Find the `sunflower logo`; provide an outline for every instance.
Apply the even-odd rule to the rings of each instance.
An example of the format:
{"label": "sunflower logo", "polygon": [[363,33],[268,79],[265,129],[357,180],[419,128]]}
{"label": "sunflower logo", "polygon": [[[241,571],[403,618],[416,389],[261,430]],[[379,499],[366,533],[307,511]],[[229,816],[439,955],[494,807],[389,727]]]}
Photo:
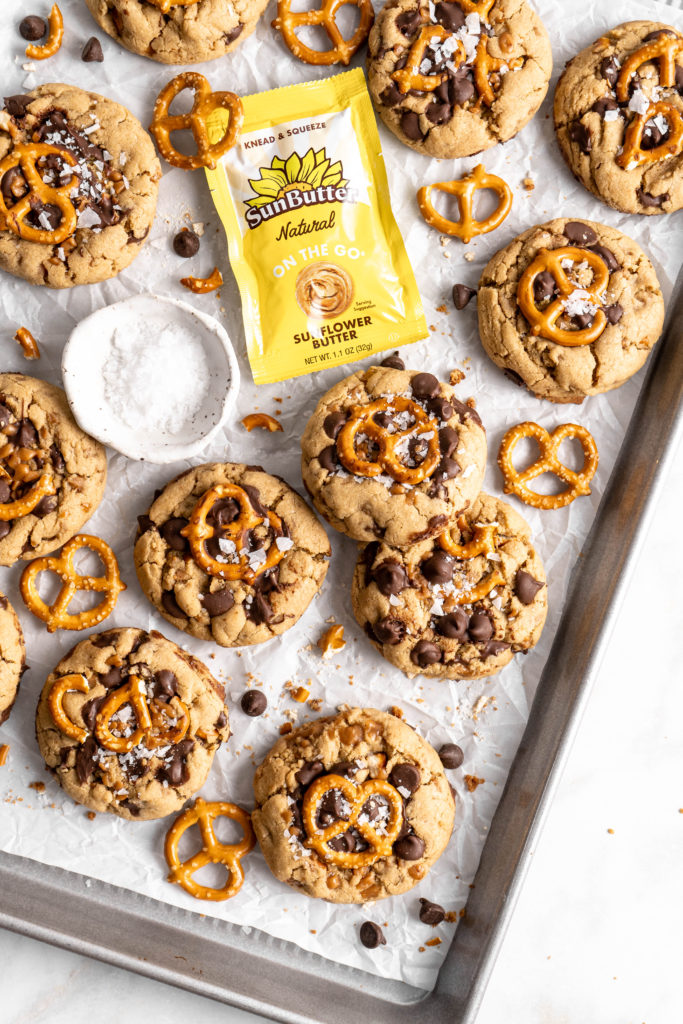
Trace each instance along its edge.
{"label": "sunflower logo", "polygon": [[295,152],[286,161],[278,156],[274,157],[270,167],[260,169],[260,178],[248,181],[256,196],[245,201],[247,206],[258,208],[284,197],[290,191],[309,192],[322,186],[343,187],[349,183],[343,177],[343,169],[340,160],[331,165],[324,148],[316,151],[311,147],[302,158]]}

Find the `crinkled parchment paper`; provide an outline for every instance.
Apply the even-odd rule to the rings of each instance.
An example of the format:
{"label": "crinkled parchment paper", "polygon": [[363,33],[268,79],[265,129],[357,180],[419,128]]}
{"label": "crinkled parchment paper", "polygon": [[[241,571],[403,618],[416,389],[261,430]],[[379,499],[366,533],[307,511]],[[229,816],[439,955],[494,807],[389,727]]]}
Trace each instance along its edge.
{"label": "crinkled parchment paper", "polygon": [[[430,340],[402,349],[408,367],[427,368],[446,380],[452,368],[465,369],[460,398],[474,396],[488,431],[490,454],[485,490],[503,494],[494,456],[506,427],[529,418],[549,428],[573,419],[587,426],[596,437],[601,459],[592,494],[559,511],[539,512],[514,503],[529,521],[548,573],[550,612],[541,643],[528,657],[518,657],[498,677],[471,683],[408,681],[373,651],[350,613],[349,590],[356,545],[330,530],[334,558],[323,590],[300,622],[283,636],[257,648],[229,651],[193,640],[159,619],[142,596],[133,568],[132,549],[137,515],[145,511],[155,489],[187,466],[184,462],[160,468],[133,462],[111,451],[106,498],[86,528],[112,544],[128,586],[107,624],[156,628],[200,657],[226,685],[234,735],[218,755],[202,795],[251,805],[253,768],[277,738],[286,717],[300,723],[313,715],[282,690],[288,680],[307,686],[329,714],[341,703],[403,708],[407,721],[433,744],[456,741],[466,753],[463,769],[448,773],[457,793],[456,826],[448,849],[427,878],[408,894],[365,907],[331,907],[275,882],[258,851],[246,859],[246,881],[239,895],[224,904],[198,903],[167,881],[161,843],[169,822],[134,823],[103,815],[91,822],[46,773],[35,743],[33,721],[36,698],[50,669],[80,636],[65,632],[49,636],[22,604],[18,592],[19,566],[0,570],[0,585],[19,612],[26,635],[29,665],[13,715],[0,732],[0,742],[11,744],[8,762],[0,771],[0,848],[114,883],[160,900],[287,938],[326,957],[425,988],[432,986],[455,925],[431,929],[417,920],[418,897],[424,896],[456,911],[463,905],[558,622],[570,574],[607,481],[642,379],[642,373],[619,390],[568,408],[540,402],[507,380],[484,356],[477,337],[475,302],[458,314],[449,295],[455,281],[475,285],[488,257],[528,226],[562,215],[605,221],[637,239],[654,261],[667,299],[683,252],[680,215],[646,218],[623,216],[592,198],[569,174],[554,142],[551,113],[553,87],[536,118],[512,141],[469,161],[432,161],[410,151],[380,126],[394,209],[414,267],[431,330]],[[74,324],[94,309],[145,290],[181,298],[218,317],[229,331],[243,368],[243,386],[232,421],[204,453],[205,458],[262,463],[301,490],[298,439],[319,395],[356,366],[320,372],[285,383],[254,388],[246,361],[239,300],[228,262],[225,240],[201,174],[164,168],[157,219],[148,242],[134,264],[113,281],[65,292],[48,291],[2,275],[0,365],[59,382],[61,349]],[[26,70],[16,25],[26,5],[10,0],[0,41],[4,96],[50,81],[73,82],[121,101],[148,125],[155,95],[173,72],[123,50],[100,32],[106,60],[101,65],[80,62],[82,43],[97,30],[81,0],[61,0],[68,34],[58,56]],[[455,239],[444,245],[418,214],[414,194],[421,184],[457,177],[480,161],[507,180],[514,190],[513,211],[500,229],[465,246]],[[644,0],[603,0],[570,7],[565,0],[535,0],[552,39],[556,78],[568,58],[618,21],[647,17],[683,25],[680,10]],[[233,55],[199,67],[215,88],[250,93],[328,73],[296,62],[270,27],[271,8],[254,34]],[[201,251],[191,262],[176,258],[170,244],[175,230],[192,222],[204,225]],[[208,274],[217,263],[226,281],[219,295],[192,296],[177,283],[185,273]],[[335,657],[323,663],[315,644],[330,619],[344,624],[348,645]],[[253,721],[240,712],[238,700],[247,685],[262,686],[270,705],[266,715]],[[281,414],[284,433],[244,432],[239,419],[255,410]],[[386,925],[387,946],[371,952],[362,948],[356,935],[359,923],[368,917]],[[39,363],[26,363],[11,336],[22,323],[39,338],[43,355]],[[486,780],[470,793],[464,783],[464,773]],[[521,186],[527,176],[536,184],[531,193]],[[29,787],[35,781],[46,782],[42,794]],[[437,935],[442,945],[424,948]]]}

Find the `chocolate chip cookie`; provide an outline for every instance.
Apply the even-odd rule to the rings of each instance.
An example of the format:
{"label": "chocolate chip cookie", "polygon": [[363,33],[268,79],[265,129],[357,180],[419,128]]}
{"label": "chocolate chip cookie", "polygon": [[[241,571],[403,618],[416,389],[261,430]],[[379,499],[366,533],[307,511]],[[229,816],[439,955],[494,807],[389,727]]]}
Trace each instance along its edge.
{"label": "chocolate chip cookie", "polygon": [[155,499],[147,513],[139,518],[139,530],[135,548],[136,571],[143,591],[155,608],[172,624],[198,638],[229,647],[262,643],[286,631],[298,621],[321,586],[329,564],[330,548],[326,533],[313,512],[287,483],[257,467],[231,463],[215,463],[191,469],[169,483]]}
{"label": "chocolate chip cookie", "polygon": [[4,228],[0,232],[0,268],[33,284],[61,288],[102,281],[117,275],[135,259],[154,219],[161,170],[151,138],[132,114],[116,102],[68,84],[47,84],[27,94],[7,97],[0,119],[0,203]]}
{"label": "chocolate chip cookie", "polygon": [[454,799],[437,752],[408,725],[392,715],[377,710],[356,708],[304,725],[278,741],[255,772],[254,787],[256,805],[251,821],[267,863],[275,877],[308,895],[337,903],[364,903],[404,892],[422,880],[447,846],[454,822]]}
{"label": "chocolate chip cookie", "polygon": [[379,543],[370,543],[361,552],[352,583],[352,607],[357,620],[379,652],[409,677],[421,674],[434,678],[470,679],[488,676],[500,671],[518,651],[529,651],[539,640],[548,610],[544,568],[532,545],[530,528],[523,518],[506,503],[482,492],[472,507],[440,538],[423,541],[404,551]]}
{"label": "chocolate chip cookie", "polygon": [[18,691],[20,682],[25,666],[25,646],[21,626],[14,610],[6,597],[0,593],[0,725],[8,719]]}
{"label": "chocolate chip cookie", "polygon": [[124,627],[89,636],[63,657],[48,678],[40,696],[36,716],[36,733],[41,753],[64,791],[75,801],[98,812],[109,812],[128,819],[155,819],[175,812],[205,781],[217,750],[230,734],[223,686],[215,680],[204,664],[157,632]]}
{"label": "chocolate chip cookie", "polygon": [[50,383],[16,373],[0,374],[0,565],[11,565],[20,559],[31,559],[54,551],[75,535],[96,510],[102,498],[106,484],[107,462],[104,447],[82,431],[72,417],[64,392]]}
{"label": "chocolate chip cookie", "polygon": [[254,29],[267,4],[267,0],[86,0],[87,6],[99,26],[119,43],[131,51],[165,64],[191,64],[221,57],[237,47]]}
{"label": "chocolate chip cookie", "polygon": [[335,529],[362,542],[383,538],[389,545],[406,546],[435,535],[472,503],[481,488],[486,460],[486,435],[477,412],[456,398],[453,388],[430,374],[381,365],[351,375],[334,386],[320,400],[302,436],[302,477],[317,509]]}
{"label": "chocolate chip cookie", "polygon": [[613,207],[624,212],[651,215],[667,213],[683,208],[683,35],[665,23],[643,20],[624,23],[607,32],[568,62],[555,90],[554,117],[559,147],[572,173],[588,190]]}
{"label": "chocolate chip cookie", "polygon": [[439,0],[435,3],[412,0],[389,0],[378,14],[369,36],[367,66],[370,92],[381,119],[400,140],[417,151],[438,158],[468,157],[514,137],[532,117],[545,97],[552,68],[550,41],[540,19],[524,0],[486,0],[476,5],[456,0]]}
{"label": "chocolate chip cookie", "polygon": [[481,277],[478,294],[479,329],[483,347],[492,360],[538,397],[559,403],[580,403],[585,398],[620,386],[641,368],[661,332],[664,318],[663,298],[653,265],[639,246],[619,230],[596,222],[558,219],[528,230],[491,258]]}

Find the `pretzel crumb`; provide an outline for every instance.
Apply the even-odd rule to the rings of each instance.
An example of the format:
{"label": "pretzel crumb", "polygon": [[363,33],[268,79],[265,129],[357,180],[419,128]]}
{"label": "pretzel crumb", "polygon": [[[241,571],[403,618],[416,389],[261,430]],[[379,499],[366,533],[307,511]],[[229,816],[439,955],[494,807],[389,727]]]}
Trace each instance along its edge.
{"label": "pretzel crumb", "polygon": [[29,330],[22,326],[17,329],[14,338],[19,344],[26,359],[32,360],[39,359],[41,354],[36,340]]}
{"label": "pretzel crumb", "polygon": [[399,719],[404,719],[404,712],[400,707],[396,706],[391,706],[388,708],[388,712],[395,717]]}
{"label": "pretzel crumb", "polygon": [[308,701],[308,705],[309,709],[315,712],[320,711],[323,705],[323,700],[320,698],[313,698]]}
{"label": "pretzel crumb", "polygon": [[323,659],[331,658],[335,652],[345,648],[344,629],[343,625],[335,624],[325,631],[316,644],[320,648]]}
{"label": "pretzel crumb", "polygon": [[478,786],[484,783],[485,779],[477,777],[473,775],[465,775],[464,779],[466,787],[469,792],[474,792]]}
{"label": "pretzel crumb", "polygon": [[5,744],[0,746],[0,767],[6,763],[8,754],[10,749],[9,745]]}
{"label": "pretzel crumb", "polygon": [[29,784],[29,788],[34,790],[39,793],[43,793],[46,788],[44,781],[35,781],[30,783]]}
{"label": "pretzel crumb", "polygon": [[[249,433],[255,428],[259,428],[264,429],[270,432],[283,431],[282,424],[270,415],[263,413],[253,413],[244,417],[241,421],[241,423]],[[277,414],[281,414],[279,410]]]}
{"label": "pretzel crumb", "polygon": [[279,731],[279,735],[286,735],[292,732],[293,727],[291,722],[285,722],[280,726]]}
{"label": "pretzel crumb", "polygon": [[525,177],[522,181],[522,185],[525,191],[531,192],[535,189],[535,185],[534,180],[529,177]]}

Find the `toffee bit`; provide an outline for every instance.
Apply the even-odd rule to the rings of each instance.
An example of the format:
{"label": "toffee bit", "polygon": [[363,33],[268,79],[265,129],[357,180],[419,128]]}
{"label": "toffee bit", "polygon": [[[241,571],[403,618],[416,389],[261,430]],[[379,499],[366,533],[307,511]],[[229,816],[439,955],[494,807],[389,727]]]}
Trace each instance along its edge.
{"label": "toffee bit", "polygon": [[303,703],[307,700],[310,695],[310,691],[304,687],[298,687],[290,693],[293,700],[299,703]]}

